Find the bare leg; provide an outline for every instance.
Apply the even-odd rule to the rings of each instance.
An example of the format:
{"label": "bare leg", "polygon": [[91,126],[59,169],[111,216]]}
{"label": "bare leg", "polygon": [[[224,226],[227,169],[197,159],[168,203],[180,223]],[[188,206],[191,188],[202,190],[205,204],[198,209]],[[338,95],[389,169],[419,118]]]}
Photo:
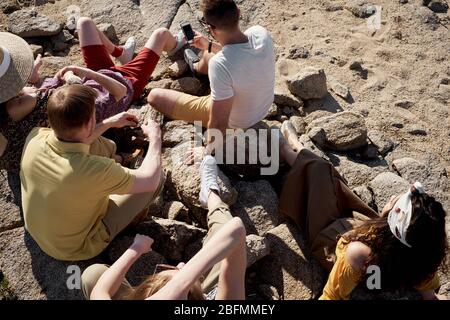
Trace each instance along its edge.
{"label": "bare leg", "polygon": [[194,68],[197,73],[203,74],[207,75],[208,73],[209,62],[210,60],[214,55],[213,53],[208,53],[207,51],[203,51],[202,57],[198,63],[194,64]]}
{"label": "bare leg", "polygon": [[175,48],[177,44],[176,39],[167,28],[159,28],[154,31],[145,45],[145,47],[150,49],[156,53],[156,54],[160,55],[164,52],[171,52]]}
{"label": "bare leg", "polygon": [[285,160],[290,166],[293,166],[297,158],[299,151],[296,151],[292,148],[291,148],[289,144],[280,142],[280,152],[281,158]]}
{"label": "bare leg", "polygon": [[223,203],[222,200],[215,190],[211,190],[210,194],[209,195],[207,205],[208,205],[208,209],[211,210],[215,208],[216,208]]}
{"label": "bare leg", "polygon": [[[92,45],[104,45],[101,37],[100,36],[100,32],[94,22],[89,18],[83,17],[78,20],[77,25],[78,33],[79,35],[80,47],[84,47]],[[113,50],[109,51],[108,47],[105,45],[109,53]]]}
{"label": "bare leg", "polygon": [[303,144],[298,140],[298,137],[296,132],[292,125],[289,121],[285,121],[281,127],[280,144],[280,155],[282,159],[284,159],[291,167],[294,164],[300,151],[304,148]]}
{"label": "bare leg", "polygon": [[96,28],[100,38],[103,44],[106,48],[107,52],[110,54],[112,54],[116,46],[116,45],[112,43],[108,37],[95,26],[95,28]]}
{"label": "bare leg", "polygon": [[157,88],[152,90],[151,91],[147,99],[150,105],[160,112],[166,115],[172,114],[177,101],[182,95],[182,93],[174,90],[162,89]]}
{"label": "bare leg", "polygon": [[96,25],[92,19],[85,17],[83,17],[78,20],[77,27],[79,35],[80,47],[83,47],[91,45],[104,45],[108,53],[111,55],[116,47],[116,45],[111,42],[104,34],[104,33],[99,30]]}

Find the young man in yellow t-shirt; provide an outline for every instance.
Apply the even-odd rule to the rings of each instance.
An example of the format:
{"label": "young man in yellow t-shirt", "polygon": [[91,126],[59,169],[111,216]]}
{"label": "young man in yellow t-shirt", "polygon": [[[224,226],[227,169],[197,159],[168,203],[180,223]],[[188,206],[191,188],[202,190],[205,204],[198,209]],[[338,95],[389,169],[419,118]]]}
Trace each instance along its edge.
{"label": "young man in yellow t-shirt", "polygon": [[34,129],[27,138],[22,157],[21,166],[22,203],[26,228],[42,250],[56,259],[73,261],[89,259],[97,255],[104,250],[114,237],[127,226],[139,215],[145,213],[154,198],[160,193],[163,183],[161,168],[161,133],[157,123],[151,122],[142,126],[143,131],[150,141],[148,152],[140,168],[136,170],[125,168],[115,161],[116,146],[113,142],[100,136],[108,129],[137,125],[137,117],[125,112],[107,119],[96,125],[95,110],[96,91],[84,85],[71,85],[59,89],[51,95],[47,105],[49,119],[52,129],[38,128]]}

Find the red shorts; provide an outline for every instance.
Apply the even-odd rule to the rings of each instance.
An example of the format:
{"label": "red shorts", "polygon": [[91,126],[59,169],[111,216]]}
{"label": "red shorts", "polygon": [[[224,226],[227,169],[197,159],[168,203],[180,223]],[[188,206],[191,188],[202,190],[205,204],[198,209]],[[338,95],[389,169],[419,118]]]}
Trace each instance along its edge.
{"label": "red shorts", "polygon": [[133,60],[122,66],[115,66],[104,45],[91,45],[80,48],[86,65],[90,69],[96,71],[103,69],[108,69],[119,72],[131,81],[134,89],[133,101],[138,99],[141,95],[151,76],[160,58],[155,52],[148,48],[143,48]]}

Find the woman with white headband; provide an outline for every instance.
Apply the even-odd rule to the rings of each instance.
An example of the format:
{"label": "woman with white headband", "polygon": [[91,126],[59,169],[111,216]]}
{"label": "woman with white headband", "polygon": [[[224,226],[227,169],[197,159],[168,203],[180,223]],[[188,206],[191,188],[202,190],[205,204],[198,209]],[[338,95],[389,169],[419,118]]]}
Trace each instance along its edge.
{"label": "woman with white headband", "polygon": [[445,212],[441,204],[432,197],[426,194],[421,184],[417,182],[401,196],[393,196],[379,215],[351,191],[344,180],[331,164],[305,148],[299,141],[291,124],[287,121],[281,126],[280,152],[282,157],[292,168],[283,187],[280,202],[280,213],[292,219],[306,235],[313,255],[330,274],[320,300],[347,300],[355,287],[360,283],[364,283],[372,273],[367,273],[367,268],[372,265],[379,267],[380,273],[381,290],[394,290],[404,288],[416,288],[426,300],[447,298],[435,293],[439,287],[438,268],[444,264],[448,245],[445,227]]}

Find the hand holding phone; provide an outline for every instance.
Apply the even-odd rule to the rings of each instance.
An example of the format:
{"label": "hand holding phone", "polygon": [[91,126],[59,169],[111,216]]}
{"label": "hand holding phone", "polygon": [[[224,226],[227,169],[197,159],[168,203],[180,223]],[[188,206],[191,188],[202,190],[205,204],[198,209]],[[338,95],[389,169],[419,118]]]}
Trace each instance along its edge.
{"label": "hand holding phone", "polygon": [[186,38],[188,42],[190,42],[194,39],[195,35],[195,34],[190,23],[188,22],[184,22],[180,25]]}

